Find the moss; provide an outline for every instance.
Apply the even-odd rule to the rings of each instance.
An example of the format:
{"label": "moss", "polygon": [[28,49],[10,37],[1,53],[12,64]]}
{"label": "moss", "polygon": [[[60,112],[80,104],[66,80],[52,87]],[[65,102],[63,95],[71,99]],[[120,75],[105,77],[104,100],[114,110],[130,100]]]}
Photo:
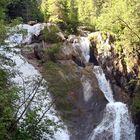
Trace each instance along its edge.
{"label": "moss", "polygon": [[69,114],[71,114],[74,107],[74,102],[69,96],[70,93],[77,90],[80,86],[80,82],[78,78],[74,75],[71,69],[67,66],[62,65],[57,63],[55,63],[51,61],[50,61],[46,63],[45,62],[44,66],[46,70],[46,72],[45,76],[48,82],[48,84],[49,90],[52,95],[53,98],[56,99],[56,107],[61,113],[63,118],[66,119],[66,118],[68,119]]}
{"label": "moss", "polygon": [[50,45],[46,50],[45,48],[45,56],[44,54],[45,58],[45,59],[50,60],[54,62],[56,62],[57,56],[58,55],[59,55],[61,47],[62,47],[62,43],[60,42],[61,43],[56,43],[55,45],[55,43]]}
{"label": "moss", "polygon": [[54,54],[59,53],[60,49],[62,45],[61,43],[56,43],[58,44],[53,44],[51,47],[47,48],[46,52],[49,53],[53,53]]}

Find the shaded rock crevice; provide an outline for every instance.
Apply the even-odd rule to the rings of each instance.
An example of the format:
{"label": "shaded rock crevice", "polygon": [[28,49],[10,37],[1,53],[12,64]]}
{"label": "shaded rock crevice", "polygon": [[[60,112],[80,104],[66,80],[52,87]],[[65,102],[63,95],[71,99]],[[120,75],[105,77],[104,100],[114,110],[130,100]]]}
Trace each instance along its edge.
{"label": "shaded rock crevice", "polygon": [[[99,32],[97,32],[89,34],[89,39],[91,40],[92,46],[94,51],[93,52],[95,57],[100,65],[101,65],[105,72],[107,77],[121,88],[130,94],[135,92],[136,84],[134,81],[130,86],[129,82],[133,79],[133,80],[137,78],[135,77],[138,77],[139,69],[139,64],[140,66],[138,55],[133,56],[132,54],[127,52],[127,48],[125,46],[121,51],[121,52],[115,50],[117,49],[115,45],[115,39],[112,39],[116,37],[114,37],[108,33],[106,33],[106,38],[103,38],[103,33]],[[131,61],[131,65],[130,63]]]}

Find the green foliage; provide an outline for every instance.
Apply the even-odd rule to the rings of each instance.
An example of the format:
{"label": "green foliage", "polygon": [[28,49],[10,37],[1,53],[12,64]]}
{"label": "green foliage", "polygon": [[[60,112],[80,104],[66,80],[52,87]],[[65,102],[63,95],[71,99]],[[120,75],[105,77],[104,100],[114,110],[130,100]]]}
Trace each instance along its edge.
{"label": "green foliage", "polygon": [[39,4],[37,0],[22,0],[24,1],[18,0],[15,0],[11,1],[9,5],[7,7],[7,15],[9,19],[14,19],[18,17],[22,17],[25,23],[26,22],[32,20],[43,21],[43,15],[42,15],[40,10],[39,8]]}
{"label": "green foliage", "polygon": [[10,2],[12,1],[10,0],[0,0],[0,21],[5,18],[5,13],[7,9],[6,8],[6,7],[9,3]]}
{"label": "green foliage", "polygon": [[79,21],[87,25],[94,25],[95,24],[96,16],[95,8],[94,1],[92,0],[88,0],[84,1],[86,0],[80,0],[82,1],[77,0],[78,10],[78,15]]}
{"label": "green foliage", "polygon": [[47,0],[42,0],[42,2],[40,6],[40,9],[44,17],[44,21],[47,22],[49,21],[50,14],[48,10],[48,7],[49,5]]}
{"label": "green foliage", "polygon": [[[4,41],[7,35],[7,29],[5,26],[5,21],[6,14],[9,19],[13,19],[17,17],[22,17],[24,21],[35,20],[42,21],[42,15],[40,12],[40,8],[44,16],[44,20],[47,22],[53,22],[57,23],[62,22],[66,25],[65,32],[69,34],[77,32],[77,28],[80,24],[84,25],[85,24],[102,31],[102,36],[105,41],[107,36],[106,31],[114,34],[116,38],[116,51],[119,55],[124,55],[124,60],[130,67],[134,67],[134,64],[132,63],[130,55],[134,56],[139,54],[140,50],[140,9],[140,4],[139,0],[84,0],[43,0],[40,6],[37,0],[0,0],[0,45]],[[0,138],[1,140],[14,138],[14,140],[19,139],[23,140],[40,139],[42,136],[42,132],[45,131],[51,136],[54,131],[50,130],[49,126],[57,125],[48,119],[47,119],[37,125],[36,123],[40,119],[36,110],[31,110],[27,112],[25,117],[20,125],[15,124],[15,119],[13,115],[16,110],[15,103],[18,98],[17,90],[10,81],[8,72],[0,69]],[[72,76],[72,71],[69,67],[65,66],[55,63],[51,62],[47,62],[46,65],[47,72],[46,76],[48,81],[49,90],[57,100],[56,104],[58,109],[64,112],[71,112],[73,106],[71,101],[69,100],[68,95],[71,91],[76,91],[80,83],[77,78],[76,75]],[[57,34],[60,30],[55,26],[50,26],[50,28],[45,28],[43,32],[43,37],[46,42],[51,43],[58,43],[59,39]],[[55,55],[58,53],[61,46],[60,44],[55,45],[47,49],[47,55],[55,60]],[[140,99],[139,90],[138,88],[132,107],[135,113],[140,112]],[[16,19],[15,22],[11,22],[11,26],[20,23]],[[14,129],[10,131],[11,127],[13,124],[15,125]],[[95,41],[97,38],[90,38]],[[8,64],[11,61],[7,60]],[[0,58],[1,62],[3,62],[1,58]]]}
{"label": "green foliage", "polygon": [[64,0],[43,0],[41,6],[41,10],[44,15],[45,22],[46,21],[57,23],[61,23],[60,22],[65,24],[66,26],[66,32],[71,33],[76,33],[77,31],[77,27],[79,22],[78,21],[78,16],[77,11],[78,13],[75,1],[67,0],[68,1]]}
{"label": "green foliage", "polygon": [[57,56],[60,52],[60,51],[62,44],[63,43],[55,43],[57,44],[52,44],[51,46],[46,49],[46,56],[49,58],[46,60],[52,60],[50,61],[56,62]]}
{"label": "green foliage", "polygon": [[137,93],[133,101],[132,107],[133,115],[135,115],[140,112],[140,95],[138,94]]}
{"label": "green foliage", "polygon": [[31,110],[26,113],[26,116],[21,123],[19,128],[17,130],[14,136],[13,135],[13,140],[33,140],[31,139],[35,140],[39,140],[43,138],[43,133],[41,132],[46,132],[48,136],[48,137],[52,137],[54,135],[55,131],[50,128],[53,127],[57,128],[59,126],[51,120],[47,118],[48,119],[44,119],[44,121],[39,122],[40,117],[38,116],[40,115],[38,115],[36,110]]}
{"label": "green foliage", "polygon": [[47,48],[47,53],[50,54],[54,54],[54,55],[58,53],[59,53],[60,49],[62,44],[60,43],[56,43],[58,44],[53,44],[51,47]]}
{"label": "green foliage", "polygon": [[15,103],[18,98],[17,93],[17,89],[9,82],[8,77],[9,77],[8,73],[2,70],[0,70],[0,139],[10,139],[11,135],[12,135],[12,131],[9,131],[11,126],[12,126],[12,124],[15,120],[15,118],[13,116],[14,113],[16,108],[15,105]]}
{"label": "green foliage", "polygon": [[130,2],[124,0],[114,1],[109,1],[111,0],[107,1],[102,5],[104,6],[100,15],[98,18],[97,23],[97,28],[103,31],[107,31],[115,33],[118,37],[119,39],[122,43],[122,45],[129,46],[129,47],[136,42],[139,42],[140,39],[138,35],[139,33],[140,27],[138,23],[139,23],[139,12],[140,11],[136,10],[140,6],[138,1],[130,0]]}
{"label": "green foliage", "polygon": [[4,21],[0,21],[0,43],[1,45],[4,41],[7,35],[7,33],[6,35],[7,31],[6,27],[4,23]]}
{"label": "green foliage", "polygon": [[57,109],[61,111],[62,113],[62,117],[68,119],[68,116],[66,115],[70,114],[73,108],[73,105],[69,98],[69,94],[72,92],[77,90],[80,86],[80,82],[79,80],[73,71],[72,68],[70,68],[67,66],[52,62],[53,61],[49,61],[43,65],[47,68],[46,76],[45,77],[47,78],[49,90],[51,94],[52,94],[54,99],[56,99],[56,105]]}
{"label": "green foliage", "polygon": [[[45,118],[40,118],[39,114],[38,113],[41,109],[42,108],[33,109],[29,109],[24,112],[20,112],[21,114],[24,113],[23,114],[20,118],[17,114],[21,108],[22,106],[27,105],[31,102],[27,100],[27,102],[23,103],[22,103],[20,98],[19,100],[19,96],[22,96],[22,92],[24,95],[25,89],[20,90],[16,87],[11,79],[11,78],[15,77],[14,76],[13,72],[12,74],[8,71],[1,69],[5,62],[7,66],[13,66],[9,64],[13,64],[11,60],[0,54],[0,140],[29,140],[34,139],[38,140],[42,138],[42,133],[46,132],[48,137],[52,137],[52,136],[55,132],[55,130],[59,127],[58,124],[57,124],[50,120],[45,116]],[[7,29],[8,31],[10,27],[16,26],[15,25],[20,23],[20,20],[15,19],[14,21],[9,20],[10,24],[7,24],[5,20],[6,10],[8,14],[9,10],[8,12],[9,8],[13,7],[17,10],[18,9],[18,13],[15,13],[14,17],[19,16],[23,17],[24,22],[25,21],[34,19],[38,19],[37,16],[38,16],[35,10],[36,10],[36,6],[37,6],[34,0],[28,1],[23,1],[15,0],[11,1],[5,0],[1,0],[0,3],[0,44],[2,44],[7,36]],[[21,13],[19,11],[21,11],[22,15],[17,15]],[[25,10],[25,13],[21,10]],[[27,10],[32,10],[33,14],[32,12]],[[14,7],[18,7],[17,9]],[[21,106],[19,105],[24,104]],[[25,9],[24,8],[25,5]]]}
{"label": "green foliage", "polygon": [[69,34],[77,33],[77,28],[79,24],[78,17],[76,2],[75,1],[67,0],[69,1],[64,0],[60,0],[59,2],[59,6],[58,4],[60,11],[60,18],[61,22],[62,22],[66,25],[65,32],[67,32]]}
{"label": "green foliage", "polygon": [[58,5],[57,7],[59,0],[43,0],[41,4],[41,10],[44,16],[46,22],[47,21],[56,23],[59,22],[59,15],[60,11]]}
{"label": "green foliage", "polygon": [[[15,86],[10,82],[9,78],[11,78],[11,76],[6,72],[2,70],[0,70],[0,139],[3,140],[3,139],[10,140],[29,140],[33,139],[36,140],[40,140],[45,132],[46,134],[47,132],[47,138],[49,137],[53,137],[54,134],[58,127],[59,129],[61,126],[52,120],[50,120],[44,112],[48,111],[49,110],[51,106],[46,109],[43,112],[43,116],[42,114],[40,115],[41,110],[42,112],[42,106],[36,107],[28,107],[24,115],[24,118],[22,115],[21,118],[19,116],[15,115],[21,108],[15,103],[20,100],[19,97],[19,89],[15,88]],[[44,95],[46,99],[45,93],[40,93],[39,97],[40,96]],[[27,106],[30,105],[28,100],[25,102]],[[26,89],[22,89],[21,91],[24,90]],[[31,99],[31,103],[33,102]],[[19,117],[20,119],[18,120]]]}
{"label": "green foliage", "polygon": [[56,43],[60,42],[59,38],[57,34],[60,30],[59,29],[57,26],[53,25],[49,26],[51,27],[45,27],[45,29],[43,31],[43,37],[44,41],[48,42],[49,43]]}

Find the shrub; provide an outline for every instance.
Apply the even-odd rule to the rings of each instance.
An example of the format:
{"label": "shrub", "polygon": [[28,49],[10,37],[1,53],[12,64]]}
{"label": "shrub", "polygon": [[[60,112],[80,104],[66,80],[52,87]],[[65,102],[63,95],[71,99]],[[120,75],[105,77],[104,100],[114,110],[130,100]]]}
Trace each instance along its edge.
{"label": "shrub", "polygon": [[56,43],[58,44],[52,44],[51,46],[47,48],[45,52],[46,52],[46,55],[48,59],[54,62],[56,62],[56,58],[57,54],[59,54],[61,46],[61,43]]}
{"label": "shrub", "polygon": [[59,38],[57,34],[60,30],[59,29],[57,26],[53,25],[52,24],[49,28],[49,30],[47,26],[43,31],[43,37],[44,41],[48,42],[49,43],[55,43],[60,42]]}

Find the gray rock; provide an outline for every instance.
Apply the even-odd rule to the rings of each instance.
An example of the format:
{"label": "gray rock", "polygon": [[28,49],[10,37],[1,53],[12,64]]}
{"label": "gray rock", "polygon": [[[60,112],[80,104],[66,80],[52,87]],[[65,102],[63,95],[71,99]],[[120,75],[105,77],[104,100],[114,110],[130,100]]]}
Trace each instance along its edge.
{"label": "gray rock", "polygon": [[44,55],[44,52],[42,42],[41,44],[39,43],[35,43],[33,47],[34,49],[34,54],[37,59],[42,60]]}

